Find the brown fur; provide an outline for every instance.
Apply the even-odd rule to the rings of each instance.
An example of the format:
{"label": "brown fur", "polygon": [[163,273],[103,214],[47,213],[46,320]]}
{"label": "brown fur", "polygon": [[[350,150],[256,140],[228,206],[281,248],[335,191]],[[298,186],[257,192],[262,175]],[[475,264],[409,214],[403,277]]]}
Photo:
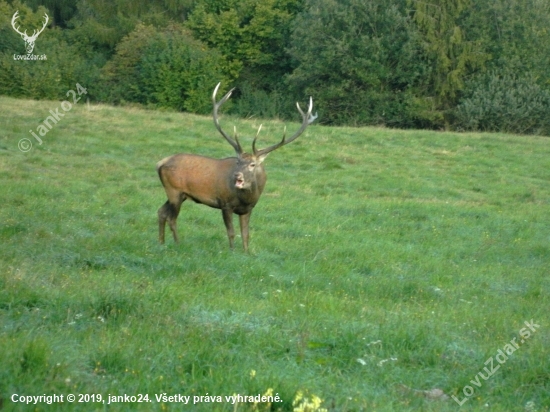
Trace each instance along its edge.
{"label": "brown fur", "polygon": [[[178,154],[164,159],[157,163],[157,171],[167,194],[168,200],[158,211],[159,223],[159,242],[164,244],[165,232],[165,225],[167,220],[173,234],[174,240],[178,242],[176,222],[183,201],[190,199],[198,203],[222,210],[222,214],[229,238],[230,248],[234,246],[234,232],[232,218],[233,213],[239,215],[243,247],[247,252],[249,236],[248,224],[252,210],[258,201],[266,182],[266,174],[262,164],[263,159],[245,153],[236,157],[232,157],[220,160],[192,154]],[[236,187],[236,181],[239,174],[244,181],[245,188],[241,189]]]}

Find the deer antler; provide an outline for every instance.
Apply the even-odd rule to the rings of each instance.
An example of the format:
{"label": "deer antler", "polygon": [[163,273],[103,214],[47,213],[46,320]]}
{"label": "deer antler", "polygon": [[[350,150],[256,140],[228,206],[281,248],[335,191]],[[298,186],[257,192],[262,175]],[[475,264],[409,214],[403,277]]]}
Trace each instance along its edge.
{"label": "deer antler", "polygon": [[312,115],[313,103],[312,98],[310,96],[308,110],[305,114],[300,107],[299,103],[296,103],[298,110],[302,117],[302,124],[299,130],[292,136],[287,140],[286,137],[286,126],[284,131],[282,140],[278,143],[269,147],[260,150],[256,150],[255,145],[257,135],[253,142],[253,151],[255,156],[265,156],[276,149],[294,141],[298,137],[302,134],[305,130],[318,116],[318,114]]}
{"label": "deer antler", "polygon": [[[302,117],[302,124],[299,130],[287,140],[286,137],[286,126],[284,131],[282,140],[278,143],[264,149],[258,150],[256,148],[256,142],[262,126],[260,125],[252,144],[253,152],[255,156],[264,156],[280,147],[292,142],[303,133],[308,126],[318,117],[317,113],[312,116],[313,102],[312,98],[310,96],[308,110],[305,114],[298,103],[296,103],[298,110]],[[216,128],[234,149],[238,154],[242,154],[243,151],[237,137],[236,128],[235,131],[235,139],[233,139],[223,131],[219,123],[218,114],[219,109],[229,98],[234,90],[234,88],[229,91],[219,102],[216,102],[216,95],[221,83],[220,81],[215,88],[212,96],[213,106],[213,117]]]}
{"label": "deer antler", "polygon": [[237,138],[236,128],[235,131],[235,141],[228,135],[223,131],[219,123],[218,114],[218,109],[228,100],[232,93],[236,89],[232,89],[218,102],[216,102],[216,95],[220,85],[221,85],[221,81],[215,88],[212,96],[213,106],[213,117],[214,123],[217,129],[228,142],[234,149],[238,155],[243,153],[242,148]]}

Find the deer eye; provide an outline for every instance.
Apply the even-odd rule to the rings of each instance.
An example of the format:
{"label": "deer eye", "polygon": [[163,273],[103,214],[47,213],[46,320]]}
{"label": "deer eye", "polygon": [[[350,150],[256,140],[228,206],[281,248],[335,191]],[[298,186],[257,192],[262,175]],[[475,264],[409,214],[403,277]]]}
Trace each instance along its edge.
{"label": "deer eye", "polygon": [[252,169],[256,167],[256,163],[250,163],[249,166],[250,169]]}

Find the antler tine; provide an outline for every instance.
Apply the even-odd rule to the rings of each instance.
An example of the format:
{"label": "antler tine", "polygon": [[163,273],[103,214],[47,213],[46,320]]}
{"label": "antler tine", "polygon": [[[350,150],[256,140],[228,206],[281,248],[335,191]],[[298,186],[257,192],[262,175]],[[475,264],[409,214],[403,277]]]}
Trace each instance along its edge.
{"label": "antler tine", "polygon": [[236,136],[236,128],[235,131],[235,141],[228,135],[223,131],[219,123],[218,115],[218,111],[221,106],[228,100],[232,93],[236,89],[232,89],[218,102],[216,102],[216,95],[221,84],[220,81],[215,88],[213,92],[212,98],[213,104],[213,117],[214,123],[217,129],[223,137],[227,140],[229,144],[233,147],[237,154],[242,154],[243,152],[242,148]]}
{"label": "antler tine", "polygon": [[302,117],[302,124],[299,130],[287,140],[286,137],[286,126],[284,131],[282,140],[278,143],[264,149],[258,150],[259,151],[254,150],[254,154],[258,156],[264,156],[268,154],[272,151],[282,146],[290,143],[300,136],[311,123],[318,117],[317,113],[314,115],[311,114],[313,107],[313,101],[310,95],[308,110],[305,114],[297,101],[296,105],[298,110]]}
{"label": "antler tine", "polygon": [[241,153],[242,151],[242,149],[240,143],[238,139],[238,136],[236,126],[234,126],[234,138],[236,143],[239,148],[241,148]]}
{"label": "antler tine", "polygon": [[252,145],[253,153],[255,154],[257,153],[256,146],[256,142],[263,125],[261,123],[256,134],[253,140]]}

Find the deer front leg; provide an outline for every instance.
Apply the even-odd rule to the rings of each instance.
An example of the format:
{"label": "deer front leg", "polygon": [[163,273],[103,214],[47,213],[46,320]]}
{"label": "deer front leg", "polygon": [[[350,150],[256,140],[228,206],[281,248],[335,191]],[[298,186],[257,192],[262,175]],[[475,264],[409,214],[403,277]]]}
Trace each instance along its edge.
{"label": "deer front leg", "polygon": [[222,209],[222,214],[225,226],[226,226],[227,233],[229,241],[230,248],[233,249],[234,247],[234,240],[235,236],[233,224],[233,211],[230,209]]}
{"label": "deer front leg", "polygon": [[244,215],[239,215],[240,226],[242,239],[243,243],[243,247],[245,252],[248,252],[249,234],[249,222],[251,214],[251,212],[248,213]]}

